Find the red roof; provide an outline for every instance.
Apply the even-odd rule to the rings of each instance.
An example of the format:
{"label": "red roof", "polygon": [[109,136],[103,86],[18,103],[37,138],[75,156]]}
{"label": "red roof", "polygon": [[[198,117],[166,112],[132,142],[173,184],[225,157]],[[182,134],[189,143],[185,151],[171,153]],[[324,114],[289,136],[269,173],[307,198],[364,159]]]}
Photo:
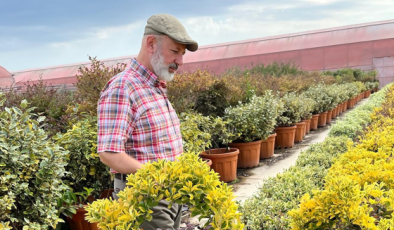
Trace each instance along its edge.
{"label": "red roof", "polygon": [[[253,59],[253,57],[270,54],[273,55],[280,52],[286,52],[332,46],[388,39],[394,39],[394,20],[383,21],[346,26],[282,35],[218,44],[202,46],[195,52],[188,52],[184,58],[184,64],[179,70],[192,70],[205,66],[209,66],[210,63],[216,63],[211,65],[215,71],[222,71],[226,68],[232,67],[227,65],[241,64],[253,62],[257,63],[260,59]],[[26,70],[14,72],[16,85],[29,79],[33,81],[38,80],[40,76],[46,81],[53,84],[70,84],[75,82],[78,69],[81,65],[89,65],[90,62],[79,63]],[[137,55],[127,56],[102,60],[108,67],[120,62],[129,64],[131,58]],[[235,58],[238,60],[231,62],[221,62],[221,60],[229,60]],[[240,57],[244,63],[240,63]]]}
{"label": "red roof", "polygon": [[6,87],[10,87],[13,84],[14,80],[12,74],[5,69],[4,67],[0,66],[0,88]]}

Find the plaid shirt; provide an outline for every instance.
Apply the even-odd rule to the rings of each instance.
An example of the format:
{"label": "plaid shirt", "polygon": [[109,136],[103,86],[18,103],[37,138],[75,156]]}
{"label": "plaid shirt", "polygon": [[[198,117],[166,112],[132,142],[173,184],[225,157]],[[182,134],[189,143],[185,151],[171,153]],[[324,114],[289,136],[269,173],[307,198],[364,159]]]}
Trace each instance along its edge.
{"label": "plaid shirt", "polygon": [[101,93],[98,105],[98,139],[97,152],[125,152],[137,160],[142,163],[159,159],[165,159],[174,161],[176,156],[180,155],[183,151],[179,120],[175,111],[167,98],[166,82],[160,81],[155,75],[134,59],[132,59],[131,66],[111,79],[107,84]]}

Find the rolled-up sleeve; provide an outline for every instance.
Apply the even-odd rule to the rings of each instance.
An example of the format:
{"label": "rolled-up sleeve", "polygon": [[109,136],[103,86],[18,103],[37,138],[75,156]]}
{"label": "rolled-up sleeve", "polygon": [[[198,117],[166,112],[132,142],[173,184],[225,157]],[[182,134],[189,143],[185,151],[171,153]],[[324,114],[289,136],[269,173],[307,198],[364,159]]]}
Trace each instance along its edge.
{"label": "rolled-up sleeve", "polygon": [[125,145],[129,136],[133,129],[135,124],[136,110],[133,109],[133,104],[129,96],[129,92],[121,87],[115,87],[113,88],[109,87],[102,92],[99,99],[98,104],[97,116],[98,118],[97,151],[100,152],[125,152]]}

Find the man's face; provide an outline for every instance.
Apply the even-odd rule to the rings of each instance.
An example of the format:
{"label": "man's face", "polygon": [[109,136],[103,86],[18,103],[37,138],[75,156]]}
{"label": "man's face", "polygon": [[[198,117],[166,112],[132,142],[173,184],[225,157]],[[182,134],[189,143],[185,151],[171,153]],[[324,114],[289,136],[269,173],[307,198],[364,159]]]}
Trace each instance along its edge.
{"label": "man's face", "polygon": [[183,63],[183,56],[185,52],[186,45],[180,44],[175,42],[170,38],[166,36],[162,36],[157,43],[157,48],[151,59],[151,64],[153,68],[154,72],[160,80],[169,81],[173,79],[174,75],[180,65],[181,66]]}

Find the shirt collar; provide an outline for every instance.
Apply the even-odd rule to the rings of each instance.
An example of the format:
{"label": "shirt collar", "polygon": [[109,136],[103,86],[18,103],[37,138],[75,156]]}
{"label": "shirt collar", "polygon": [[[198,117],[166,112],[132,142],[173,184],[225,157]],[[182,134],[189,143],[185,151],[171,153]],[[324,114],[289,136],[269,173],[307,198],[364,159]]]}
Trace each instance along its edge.
{"label": "shirt collar", "polygon": [[131,68],[142,77],[143,80],[149,85],[157,87],[161,86],[162,88],[166,88],[166,82],[164,81],[160,81],[157,76],[143,65],[138,62],[134,57],[131,61],[130,68]]}

